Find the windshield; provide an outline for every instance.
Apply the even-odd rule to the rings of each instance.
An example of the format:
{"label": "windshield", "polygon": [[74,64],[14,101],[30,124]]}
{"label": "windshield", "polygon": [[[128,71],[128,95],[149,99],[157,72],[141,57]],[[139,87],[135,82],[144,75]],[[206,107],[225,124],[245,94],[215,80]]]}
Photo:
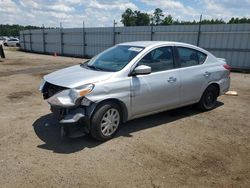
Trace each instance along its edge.
{"label": "windshield", "polygon": [[83,64],[84,67],[96,70],[103,71],[111,71],[113,72],[121,70],[123,68],[136,56],[145,48],[141,47],[133,46],[117,45],[119,46],[115,46],[108,49],[98,55],[94,57],[87,63]]}

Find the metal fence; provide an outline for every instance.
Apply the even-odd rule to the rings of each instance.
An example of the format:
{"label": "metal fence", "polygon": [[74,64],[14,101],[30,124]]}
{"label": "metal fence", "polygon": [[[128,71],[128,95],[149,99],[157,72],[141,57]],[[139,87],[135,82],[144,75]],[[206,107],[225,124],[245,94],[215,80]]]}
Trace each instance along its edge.
{"label": "metal fence", "polygon": [[230,65],[234,68],[245,69],[250,69],[250,24],[220,24],[218,25],[201,25],[200,29],[198,25],[182,25],[160,26],[114,27],[86,28],[54,29],[26,30],[20,32],[20,40],[21,48],[25,51],[27,51],[50,54],[56,53],[60,55],[84,57],[89,57],[93,56],[109,47],[122,42],[147,40],[162,41],[175,41],[184,42],[196,45],[206,49],[218,57],[225,58]]}

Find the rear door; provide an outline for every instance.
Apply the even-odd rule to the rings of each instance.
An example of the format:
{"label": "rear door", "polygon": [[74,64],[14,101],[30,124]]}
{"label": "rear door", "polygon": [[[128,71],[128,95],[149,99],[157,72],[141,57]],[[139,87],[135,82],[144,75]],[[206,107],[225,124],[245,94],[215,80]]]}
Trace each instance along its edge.
{"label": "rear door", "polygon": [[195,49],[185,47],[177,46],[176,45],[176,50],[179,67],[181,83],[180,94],[180,101],[182,105],[189,104],[191,104],[195,102],[198,102],[210,79],[211,73],[207,71],[207,65],[203,64],[206,60],[207,56],[206,54]]}
{"label": "rear door", "polygon": [[151,67],[152,71],[149,75],[142,75],[132,76],[131,83],[131,91],[132,111],[133,117],[142,116],[140,115],[148,114],[170,108],[179,104],[179,98],[180,80],[178,71],[175,67],[173,53],[173,48],[169,46],[164,47],[160,47],[153,50],[144,56],[139,62],[136,66],[142,65],[146,65]]}

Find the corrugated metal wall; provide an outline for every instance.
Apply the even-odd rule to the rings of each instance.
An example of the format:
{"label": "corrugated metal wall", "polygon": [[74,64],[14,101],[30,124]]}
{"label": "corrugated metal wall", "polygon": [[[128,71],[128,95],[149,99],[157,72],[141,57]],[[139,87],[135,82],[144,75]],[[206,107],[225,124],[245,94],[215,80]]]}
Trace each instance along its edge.
{"label": "corrugated metal wall", "polygon": [[221,24],[217,25],[201,25],[200,32],[199,31],[199,25],[182,25],[160,26],[121,27],[111,28],[113,27],[89,28],[55,29],[33,30],[20,31],[21,48],[26,51],[30,51],[42,53],[53,53],[55,52],[62,55],[73,56],[89,57],[93,56],[109,47],[122,42],[148,40],[175,41],[184,42],[197,45],[208,50],[218,57],[226,58],[227,62],[234,68],[246,69],[250,69],[250,24]]}

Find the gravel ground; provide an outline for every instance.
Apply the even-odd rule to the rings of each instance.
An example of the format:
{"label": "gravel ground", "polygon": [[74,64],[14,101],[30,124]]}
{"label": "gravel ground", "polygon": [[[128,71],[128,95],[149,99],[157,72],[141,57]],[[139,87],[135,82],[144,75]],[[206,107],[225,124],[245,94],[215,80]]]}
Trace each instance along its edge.
{"label": "gravel ground", "polygon": [[7,58],[0,62],[0,175],[1,187],[144,187],[249,187],[250,181],[250,74],[231,73],[232,80],[231,89],[238,92],[240,96],[221,96],[216,109],[208,112],[202,113],[190,107],[178,109],[131,121],[122,126],[115,139],[102,143],[98,142],[87,136],[75,139],[60,139],[59,126],[49,111],[49,107],[40,94],[38,88],[42,76],[55,70],[82,62],[82,59],[75,58],[57,57],[20,52],[9,48],[5,50]]}

